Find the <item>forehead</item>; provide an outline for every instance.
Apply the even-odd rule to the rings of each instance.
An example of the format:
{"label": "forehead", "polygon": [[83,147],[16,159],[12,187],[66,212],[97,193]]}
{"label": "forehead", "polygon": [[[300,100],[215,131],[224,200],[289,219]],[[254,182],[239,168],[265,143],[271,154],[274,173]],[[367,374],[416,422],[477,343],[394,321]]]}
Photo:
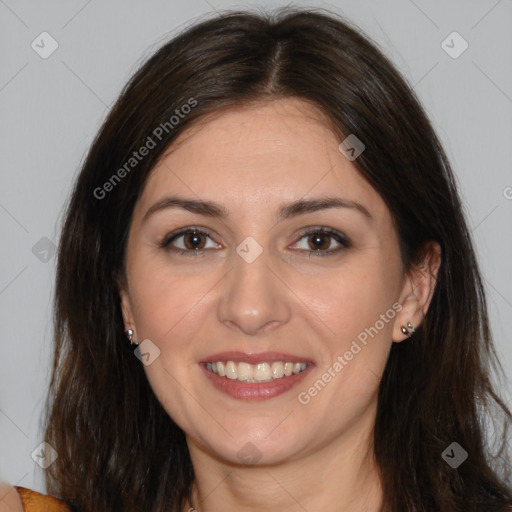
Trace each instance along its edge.
{"label": "forehead", "polygon": [[335,194],[365,203],[376,216],[385,214],[383,200],[338,148],[341,141],[331,130],[328,122],[317,109],[297,98],[286,98],[242,107],[214,114],[196,123],[181,134],[159,161],[151,173],[141,197],[141,208],[146,208],[170,192],[226,203],[229,209],[241,211],[248,206],[271,208],[274,202],[292,201],[303,197]]}

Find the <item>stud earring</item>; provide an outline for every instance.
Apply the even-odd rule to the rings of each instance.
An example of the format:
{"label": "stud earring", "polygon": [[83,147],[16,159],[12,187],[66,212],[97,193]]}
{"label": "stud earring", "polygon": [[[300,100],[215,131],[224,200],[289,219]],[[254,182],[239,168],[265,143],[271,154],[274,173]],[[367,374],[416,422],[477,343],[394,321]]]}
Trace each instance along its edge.
{"label": "stud earring", "polygon": [[132,348],[137,346],[138,344],[132,341],[134,331],[132,329],[128,329],[125,333],[130,343],[130,347]]}
{"label": "stud earring", "polygon": [[409,322],[407,323],[407,327],[401,326],[401,330],[403,334],[409,336],[413,333],[415,329],[413,325]]}

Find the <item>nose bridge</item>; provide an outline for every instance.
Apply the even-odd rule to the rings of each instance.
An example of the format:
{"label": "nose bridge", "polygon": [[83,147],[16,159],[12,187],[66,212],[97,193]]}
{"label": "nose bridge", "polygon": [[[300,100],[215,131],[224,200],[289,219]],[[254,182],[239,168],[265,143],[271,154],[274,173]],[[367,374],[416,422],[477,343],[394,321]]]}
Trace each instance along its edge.
{"label": "nose bridge", "polygon": [[285,291],[281,282],[274,274],[269,251],[265,248],[254,238],[249,236],[239,243],[232,255],[233,265],[227,276],[225,284],[225,293],[220,301],[218,313],[219,319],[222,323],[237,327],[248,334],[254,334],[269,324],[277,325],[286,322],[289,317],[289,308]]}

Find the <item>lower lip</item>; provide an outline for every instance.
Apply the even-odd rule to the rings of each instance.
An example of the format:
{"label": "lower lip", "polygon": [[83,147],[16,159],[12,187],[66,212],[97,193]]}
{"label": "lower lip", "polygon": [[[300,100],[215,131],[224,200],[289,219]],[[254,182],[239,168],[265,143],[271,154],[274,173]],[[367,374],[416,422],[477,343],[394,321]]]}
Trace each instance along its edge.
{"label": "lower lip", "polygon": [[255,383],[241,382],[221,376],[207,369],[205,364],[201,362],[200,366],[210,381],[217,389],[234,398],[245,400],[263,400],[272,398],[282,394],[288,391],[305,377],[312,369],[314,365],[310,364],[305,370],[298,374],[293,374],[288,377],[283,377],[269,382]]}

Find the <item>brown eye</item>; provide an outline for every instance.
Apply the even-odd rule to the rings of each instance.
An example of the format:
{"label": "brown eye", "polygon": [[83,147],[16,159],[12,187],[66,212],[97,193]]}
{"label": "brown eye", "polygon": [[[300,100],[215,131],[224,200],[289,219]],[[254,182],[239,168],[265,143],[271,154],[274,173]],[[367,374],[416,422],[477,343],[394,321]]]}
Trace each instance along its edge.
{"label": "brown eye", "polygon": [[206,242],[202,243],[201,238],[203,237],[203,233],[194,231],[192,232],[188,232],[187,234],[183,235],[184,239],[184,243],[187,248],[193,250],[198,249],[202,249]]}
{"label": "brown eye", "polygon": [[[329,256],[334,255],[345,249],[351,247],[351,243],[345,235],[338,231],[327,228],[316,228],[302,233],[299,241],[297,244],[303,239],[307,239],[307,248],[298,248],[308,253],[309,256]],[[339,245],[333,249],[329,249],[333,242]]]}
{"label": "brown eye", "polygon": [[331,236],[323,233],[316,233],[312,235],[309,235],[309,239],[311,243],[310,245],[313,250],[321,249],[323,250],[328,249],[331,243]]}
{"label": "brown eye", "polygon": [[210,234],[195,227],[187,227],[166,236],[159,244],[159,246],[167,251],[182,255],[200,256],[205,254],[207,249],[216,248],[215,245],[207,247],[208,239],[212,240]]}

